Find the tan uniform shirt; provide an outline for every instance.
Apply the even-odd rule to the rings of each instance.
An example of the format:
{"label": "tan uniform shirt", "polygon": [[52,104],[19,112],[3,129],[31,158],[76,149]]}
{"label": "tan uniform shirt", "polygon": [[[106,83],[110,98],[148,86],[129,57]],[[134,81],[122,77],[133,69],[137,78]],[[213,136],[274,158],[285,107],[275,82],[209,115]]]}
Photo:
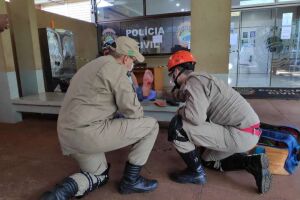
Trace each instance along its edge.
{"label": "tan uniform shirt", "polygon": [[175,95],[180,101],[185,101],[185,105],[177,111],[187,122],[188,122],[196,126],[207,120],[207,119],[213,123],[225,126],[232,126],[236,128],[246,128],[252,125],[259,123],[259,118],[247,101],[237,92],[222,81],[206,73],[198,73],[194,72],[188,76],[186,83],[182,85],[180,91]]}
{"label": "tan uniform shirt", "polygon": [[58,133],[62,149],[64,154],[69,154],[78,152],[78,149],[83,148],[79,145],[82,143],[92,143],[91,139],[94,134],[99,134],[103,131],[106,120],[112,120],[117,111],[123,114],[127,118],[135,119],[143,117],[143,109],[139,102],[135,92],[127,76],[127,71],[125,67],[117,63],[113,57],[109,56],[104,56],[98,58],[82,67],[75,75],[72,79],[61,108],[58,120]]}

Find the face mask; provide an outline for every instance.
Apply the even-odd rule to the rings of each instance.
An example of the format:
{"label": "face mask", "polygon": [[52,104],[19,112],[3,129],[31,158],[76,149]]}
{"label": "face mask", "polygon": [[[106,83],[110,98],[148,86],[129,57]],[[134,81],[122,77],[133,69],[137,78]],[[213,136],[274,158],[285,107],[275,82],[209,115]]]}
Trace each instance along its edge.
{"label": "face mask", "polygon": [[128,76],[128,79],[131,84],[133,84],[133,81],[131,76]]}
{"label": "face mask", "polygon": [[133,82],[131,74],[133,72],[128,71],[127,74],[128,79],[131,84],[133,85]]}
{"label": "face mask", "polygon": [[133,62],[129,70],[130,71],[132,71],[134,67],[134,63]]}
{"label": "face mask", "polygon": [[171,78],[169,82],[170,86],[175,86],[175,84],[173,80]]}
{"label": "face mask", "polygon": [[177,89],[180,89],[180,84],[178,82],[178,78],[185,70],[186,69],[182,69],[176,77],[175,74],[172,74],[173,78],[172,81],[174,82],[174,86],[171,92],[173,92]]}

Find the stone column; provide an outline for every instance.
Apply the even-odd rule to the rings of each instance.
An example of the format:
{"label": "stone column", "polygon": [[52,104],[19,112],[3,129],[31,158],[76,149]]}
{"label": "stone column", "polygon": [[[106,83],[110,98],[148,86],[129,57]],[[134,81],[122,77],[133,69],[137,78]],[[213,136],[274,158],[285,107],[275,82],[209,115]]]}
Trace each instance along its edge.
{"label": "stone column", "polygon": [[15,43],[17,58],[19,72],[21,84],[22,92],[23,96],[31,95],[40,93],[45,92],[41,57],[37,23],[36,10],[34,3],[34,0],[10,0],[10,11]]}
{"label": "stone column", "polygon": [[191,0],[191,51],[195,56],[198,62],[196,70],[205,71],[211,73],[223,73],[228,74],[229,52],[230,22],[231,18],[231,0]]}
{"label": "stone column", "polygon": [[[16,76],[15,65],[13,56],[12,43],[10,32],[10,29],[8,29],[1,33],[0,34],[0,122],[15,123],[22,120],[21,114],[15,112],[11,103],[11,99],[19,97],[18,85]],[[7,14],[7,9],[5,1],[0,1],[0,14]]]}

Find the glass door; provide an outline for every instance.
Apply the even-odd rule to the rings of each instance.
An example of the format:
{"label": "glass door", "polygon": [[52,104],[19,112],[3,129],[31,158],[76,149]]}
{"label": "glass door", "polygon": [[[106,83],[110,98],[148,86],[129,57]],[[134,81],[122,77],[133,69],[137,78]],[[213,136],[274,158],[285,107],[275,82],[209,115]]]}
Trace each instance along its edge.
{"label": "glass door", "polygon": [[276,47],[273,52],[272,67],[272,73],[271,86],[276,87],[283,87],[300,86],[300,33],[299,24],[300,6],[294,7],[287,7],[277,8],[276,21],[276,30],[275,34],[276,42]]}
{"label": "glass door", "polygon": [[244,87],[268,87],[270,84],[270,75],[272,55],[268,48],[267,42],[268,38],[274,34],[273,29],[275,22],[274,13],[274,9],[269,9],[247,10],[241,12],[240,34],[239,45],[238,73],[237,80],[237,86]]}
{"label": "glass door", "polygon": [[230,86],[243,87],[276,87],[291,88],[300,87],[300,5],[287,6],[274,8],[268,8],[246,9],[230,13],[231,14],[229,72],[228,82]]}
{"label": "glass door", "polygon": [[267,48],[266,41],[269,36],[273,34],[272,29],[274,23],[274,19],[272,19],[272,9],[265,9],[261,10],[257,10],[245,11],[242,13],[241,24],[240,52],[239,67],[239,72],[242,74],[267,74],[269,70],[269,64],[271,55]]}
{"label": "glass door", "polygon": [[242,14],[238,11],[239,12],[231,12],[231,16],[230,33],[230,40],[229,59],[229,63],[228,67],[229,71],[228,84],[231,86],[236,86],[236,83],[238,71],[239,48],[239,44],[240,30],[239,32],[240,26],[240,14]]}
{"label": "glass door", "polygon": [[230,37],[230,45],[229,69],[229,73],[238,73],[238,69],[237,65],[238,61],[239,43],[239,32],[240,16],[240,12],[232,12],[231,14],[231,18]]}

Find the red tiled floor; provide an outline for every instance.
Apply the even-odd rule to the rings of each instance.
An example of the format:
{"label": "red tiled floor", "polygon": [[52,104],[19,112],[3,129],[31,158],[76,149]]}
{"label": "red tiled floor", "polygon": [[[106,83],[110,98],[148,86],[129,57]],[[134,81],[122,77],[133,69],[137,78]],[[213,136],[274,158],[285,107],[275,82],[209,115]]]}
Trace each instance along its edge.
{"label": "red tiled floor", "polygon": [[[296,200],[300,199],[300,170],[295,174],[291,176],[274,176],[272,189],[268,194],[262,195],[257,195],[254,178],[245,171],[231,172],[223,173],[207,170],[208,178],[208,183],[203,187],[189,184],[185,185],[172,182],[167,176],[171,172],[184,168],[184,164],[179,157],[172,146],[167,142],[166,135],[166,129],[161,129],[153,151],[146,165],[143,169],[143,175],[159,180],[159,188],[155,191],[150,193],[144,194],[120,195],[117,191],[117,184],[120,179],[127,156],[128,152],[128,148],[126,148],[108,153],[107,158],[112,165],[110,173],[110,180],[108,184],[102,188],[88,195],[85,199],[95,200],[101,199],[105,199],[109,200],[114,199],[169,199],[180,200],[184,199],[211,200],[250,200],[254,199],[277,200]],[[44,191],[53,187],[55,183],[78,170],[76,163],[70,158],[61,155],[56,133],[56,120],[42,119],[26,119],[22,122],[17,124],[0,124],[0,200],[36,200]],[[300,112],[300,101],[264,100],[248,100],[259,114],[261,121],[278,124],[292,124],[300,127],[300,122],[298,115]]]}

